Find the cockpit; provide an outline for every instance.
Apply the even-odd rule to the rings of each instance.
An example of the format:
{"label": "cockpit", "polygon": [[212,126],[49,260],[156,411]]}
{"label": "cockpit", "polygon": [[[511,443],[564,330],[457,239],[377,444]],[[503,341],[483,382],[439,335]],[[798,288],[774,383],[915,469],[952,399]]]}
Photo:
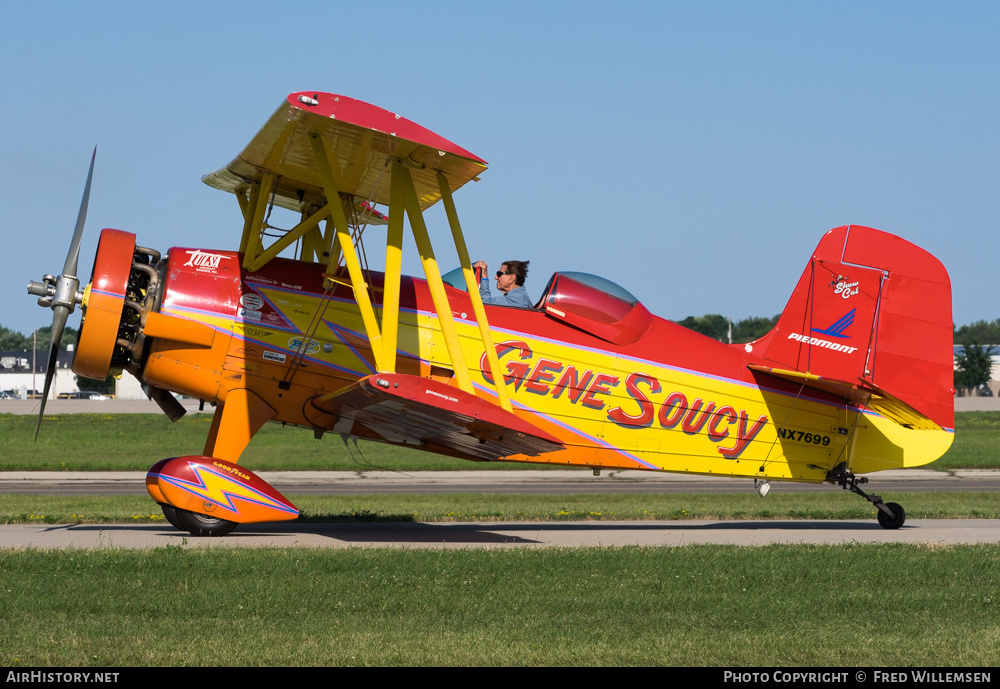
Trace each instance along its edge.
{"label": "cockpit", "polygon": [[[635,296],[620,286],[604,278],[586,273],[565,271],[553,274],[546,286],[540,299],[535,306],[535,310],[541,310],[549,317],[614,344],[624,345],[634,342],[649,329],[653,316]],[[456,269],[442,276],[444,283],[464,291],[465,282],[460,269]]]}

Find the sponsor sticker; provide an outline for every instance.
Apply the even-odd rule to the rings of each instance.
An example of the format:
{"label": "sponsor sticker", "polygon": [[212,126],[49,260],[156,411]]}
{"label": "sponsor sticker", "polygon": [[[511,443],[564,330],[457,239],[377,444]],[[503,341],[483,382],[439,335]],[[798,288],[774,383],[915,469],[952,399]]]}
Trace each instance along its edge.
{"label": "sponsor sticker", "polygon": [[849,282],[846,280],[842,280],[837,282],[834,288],[834,293],[840,295],[843,299],[847,299],[859,293],[860,289],[859,282]]}
{"label": "sponsor sticker", "polygon": [[457,398],[444,394],[439,393],[435,391],[425,389],[425,393],[434,396],[444,399],[451,402],[458,402]]}
{"label": "sponsor sticker", "polygon": [[301,351],[305,354],[314,354],[319,351],[321,346],[320,343],[314,340],[309,339],[303,351],[303,339],[299,337],[294,337],[288,340],[288,348],[297,353]]}
{"label": "sponsor sticker", "polygon": [[266,360],[279,363],[284,363],[286,360],[286,356],[284,353],[269,351],[271,350],[264,350],[262,357],[265,361]]}
{"label": "sponsor sticker", "polygon": [[244,308],[240,308],[238,312],[238,317],[244,320],[259,322],[262,320],[262,312],[260,311],[252,310]]}
{"label": "sponsor sticker", "polygon": [[260,311],[264,304],[264,300],[259,295],[250,293],[248,294],[243,294],[240,298],[240,304],[244,307],[256,311]]}
{"label": "sponsor sticker", "polygon": [[274,331],[259,327],[251,326],[244,326],[242,329],[246,336],[257,338],[263,338],[272,335]]}
{"label": "sponsor sticker", "polygon": [[231,256],[198,250],[189,250],[185,252],[189,255],[188,261],[182,267],[194,267],[199,272],[215,273],[220,266],[222,261],[232,258]]}

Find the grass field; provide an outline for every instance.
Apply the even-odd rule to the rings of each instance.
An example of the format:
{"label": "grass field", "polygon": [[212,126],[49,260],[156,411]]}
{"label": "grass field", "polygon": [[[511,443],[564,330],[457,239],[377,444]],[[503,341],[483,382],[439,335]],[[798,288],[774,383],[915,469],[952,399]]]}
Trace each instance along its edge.
{"label": "grass field", "polygon": [[[201,453],[212,417],[207,414],[188,415],[172,425],[164,415],[129,414],[115,415],[69,414],[45,417],[38,443],[33,442],[36,418],[29,416],[0,415],[0,471],[63,470],[146,470],[161,458]],[[241,464],[253,470],[368,470],[380,468],[405,471],[543,468],[547,465],[495,462],[470,462],[408,449],[367,442],[360,443],[361,450],[348,449],[337,435],[329,434],[317,442],[307,430],[268,424],[261,429],[245,452]],[[1000,412],[964,412],[956,415],[955,441],[948,454],[928,467],[940,470],[964,468],[1000,468],[1000,452],[997,448],[1000,435]]]}
{"label": "grass field", "polygon": [[[148,551],[0,551],[0,663],[10,668],[48,666],[167,666],[536,665],[817,666],[937,666],[992,667],[1000,663],[1000,546],[851,545],[813,546],[552,549],[540,550],[267,550],[170,547]],[[310,521],[387,520],[453,521],[756,518],[870,519],[872,506],[843,491],[804,494],[784,493],[778,487],[764,501],[755,495],[582,495],[568,496],[446,495],[290,496]],[[196,452],[207,434],[208,417],[195,415],[171,426],[163,417],[131,415],[109,417],[68,415],[48,418],[37,446],[32,443],[33,418],[0,416],[0,470],[66,469],[146,470],[158,458]],[[0,495],[0,523],[157,522],[163,518],[147,497]],[[361,469],[336,437],[315,441],[308,432],[271,425],[258,434],[242,462],[252,469]],[[996,467],[1000,413],[970,412],[958,415],[955,446],[934,468]],[[1000,517],[1000,495],[993,493],[886,493],[885,499],[903,502],[909,517]],[[481,465],[368,443],[362,451],[371,465],[402,470],[518,467],[501,463]]]}
{"label": "grass field", "polygon": [[1000,546],[941,547],[859,545],[834,547],[812,546],[639,548],[552,550],[238,550],[169,548],[152,551],[6,551],[0,559],[0,663],[10,668],[38,666],[116,666],[501,665],[876,666],[953,666],[996,667],[1000,661]]}

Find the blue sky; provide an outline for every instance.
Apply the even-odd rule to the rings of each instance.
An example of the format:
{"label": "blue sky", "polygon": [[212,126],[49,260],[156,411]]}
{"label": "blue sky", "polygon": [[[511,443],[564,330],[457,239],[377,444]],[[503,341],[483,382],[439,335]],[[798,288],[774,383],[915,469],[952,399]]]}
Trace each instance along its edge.
{"label": "blue sky", "polygon": [[[998,318],[1000,123],[1000,3],[855,2],[293,2],[29,3],[3,7],[0,197],[5,251],[0,253],[1,324],[24,333],[51,320],[24,291],[26,282],[62,268],[92,148],[98,146],[97,166],[80,267],[87,278],[101,227],[135,231],[142,246],[234,248],[242,223],[234,198],[201,184],[201,176],[229,163],[289,92],[302,89],[337,92],[377,104],[422,124],[489,161],[490,170],[455,196],[471,253],[495,266],[504,259],[530,259],[529,293],[536,298],[553,270],[579,270],[605,276],[635,293],[654,313],[672,319],[712,312],[739,318],[779,313],[823,232],[842,224],[866,224],[907,238],[939,257],[952,275],[955,322]],[[455,265],[442,216],[431,214],[432,229],[442,266]],[[411,244],[406,269],[419,272]],[[367,246],[381,244],[375,228]]]}

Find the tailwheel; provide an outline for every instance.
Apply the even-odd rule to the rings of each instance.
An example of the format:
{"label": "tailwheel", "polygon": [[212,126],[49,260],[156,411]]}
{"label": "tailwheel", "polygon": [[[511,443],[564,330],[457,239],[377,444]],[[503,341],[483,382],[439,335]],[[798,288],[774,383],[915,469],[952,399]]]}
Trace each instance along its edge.
{"label": "tailwheel", "polygon": [[[905,512],[899,504],[895,503],[884,503],[884,505],[879,507],[877,514],[878,523],[885,529],[897,529],[901,527],[905,521]],[[883,510],[883,506],[893,513],[892,517]]]}
{"label": "tailwheel", "polygon": [[160,505],[165,518],[171,525],[180,530],[186,530],[179,520],[177,514],[177,509],[171,505],[161,503]]}
{"label": "tailwheel", "polygon": [[841,463],[827,474],[827,481],[838,484],[843,488],[863,497],[877,508],[877,519],[880,526],[886,529],[898,529],[905,523],[905,511],[898,503],[885,503],[879,495],[866,493],[859,486],[868,482],[867,477],[857,477],[847,469],[846,463]]}
{"label": "tailwheel", "polygon": [[189,531],[193,536],[208,537],[217,537],[226,535],[237,526],[237,522],[230,521],[173,507],[181,529]]}

